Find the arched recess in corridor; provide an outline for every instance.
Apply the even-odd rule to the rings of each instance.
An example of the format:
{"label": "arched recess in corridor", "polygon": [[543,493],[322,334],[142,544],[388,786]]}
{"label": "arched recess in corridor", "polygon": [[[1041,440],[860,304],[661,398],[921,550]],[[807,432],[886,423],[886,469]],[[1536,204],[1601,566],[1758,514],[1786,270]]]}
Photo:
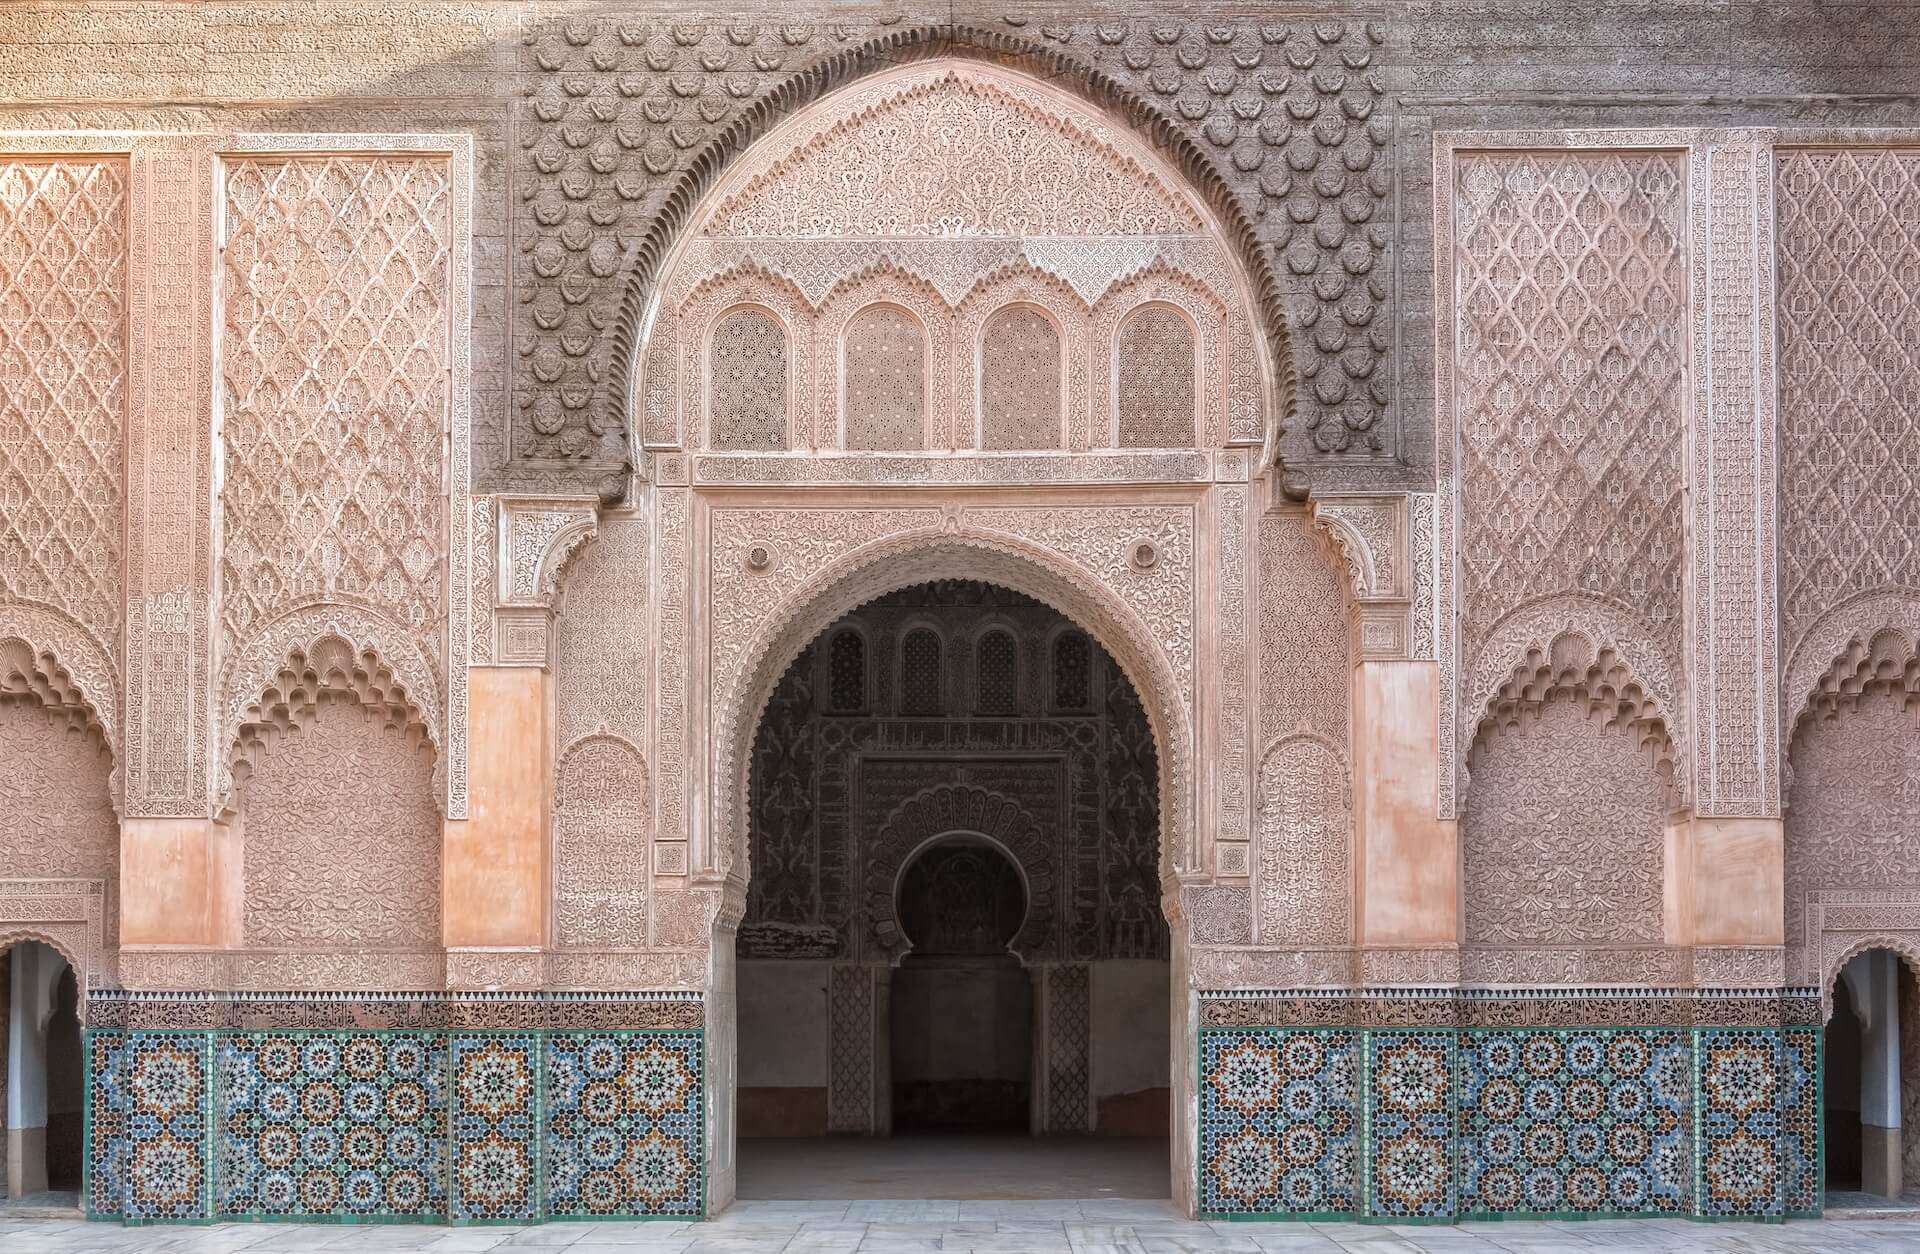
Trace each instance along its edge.
{"label": "arched recess in corridor", "polygon": [[1912,1198],[1920,1188],[1920,957],[1909,938],[1888,936],[1860,939],[1839,956],[1826,975],[1826,1015],[1822,1067],[1824,1179],[1828,1208],[1844,1209],[1864,1199],[1869,1206],[1886,1199]]}

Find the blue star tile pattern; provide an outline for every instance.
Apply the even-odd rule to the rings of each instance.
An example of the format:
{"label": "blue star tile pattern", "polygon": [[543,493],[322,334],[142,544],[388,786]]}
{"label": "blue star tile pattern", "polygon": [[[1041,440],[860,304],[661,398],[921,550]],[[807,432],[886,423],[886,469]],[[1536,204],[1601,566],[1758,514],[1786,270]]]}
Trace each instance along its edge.
{"label": "blue star tile pattern", "polygon": [[1783,1203],[1786,1217],[1819,1217],[1824,1201],[1824,1165],[1821,1142],[1822,1120],[1822,1082],[1821,1031],[1815,1027],[1786,1028],[1781,1035],[1785,1078],[1780,1135],[1786,1168]]}
{"label": "blue star tile pattern", "polygon": [[1450,1221],[1454,1214],[1452,1134],[1453,1033],[1448,1031],[1375,1031],[1365,1037],[1366,1092],[1366,1213],[1371,1217],[1388,1217],[1404,1221]]}
{"label": "blue star tile pattern", "polygon": [[1205,1214],[1225,1216],[1346,1217],[1356,1212],[1360,1033],[1350,1030],[1248,1028],[1201,1030],[1200,1111],[1201,1140],[1199,1209]]}
{"label": "blue star tile pattern", "polygon": [[451,1217],[456,1223],[531,1222],[538,1214],[539,1037],[531,1032],[453,1033],[449,1046],[451,1099]]}
{"label": "blue star tile pattern", "polygon": [[444,1215],[446,1200],[446,1049],[443,1035],[424,1032],[289,1031],[222,1035],[218,1047],[218,1208],[221,1215],[239,1217],[338,1217],[361,1221],[434,1221]]}
{"label": "blue star tile pattern", "polygon": [[1506,1030],[1467,1031],[1461,1035],[1459,1113],[1460,1209],[1464,1217],[1580,1217],[1684,1214],[1688,1205],[1691,1174],[1687,1119],[1691,1093],[1692,1050],[1688,1033],[1680,1029]]}
{"label": "blue star tile pattern", "polygon": [[95,1214],[118,1217],[128,1223],[193,1221],[210,1217],[208,1036],[196,1031],[91,1032],[88,1041],[88,1209]]}
{"label": "blue star tile pattern", "polygon": [[1697,1032],[1696,1071],[1699,1146],[1697,1152],[1697,1208],[1700,1215],[1719,1218],[1768,1218],[1782,1215],[1784,1177],[1780,1139],[1783,1080],[1779,1032],[1753,1029],[1708,1029]]}
{"label": "blue star tile pattern", "polygon": [[543,1148],[546,1155],[546,1213],[554,1218],[689,1217],[704,1213],[704,1182],[701,1153],[703,1126],[701,1035],[692,1031],[551,1032],[545,1039],[546,1101]]}

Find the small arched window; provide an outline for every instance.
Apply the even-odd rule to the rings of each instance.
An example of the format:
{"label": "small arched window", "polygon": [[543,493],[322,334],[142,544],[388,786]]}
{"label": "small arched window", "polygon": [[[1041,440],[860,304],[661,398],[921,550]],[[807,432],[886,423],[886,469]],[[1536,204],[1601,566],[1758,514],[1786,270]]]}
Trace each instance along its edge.
{"label": "small arched window", "polygon": [[912,631],[905,637],[902,647],[901,713],[905,715],[939,715],[942,711],[941,688],[941,644],[938,635],[930,629],[920,628]]}
{"label": "small arched window", "polygon": [[742,308],[729,313],[715,326],[709,352],[708,392],[709,404],[709,443],[712,448],[735,450],[778,450],[787,448],[788,420],[788,356],[786,334],[778,321],[762,309]]}
{"label": "small arched window", "polygon": [[887,305],[875,305],[859,311],[847,325],[844,341],[845,448],[863,450],[922,450],[925,446],[925,350],[921,324],[903,309]]}
{"label": "small arched window", "polygon": [[1091,645],[1086,635],[1078,631],[1065,631],[1056,637],[1053,645],[1052,670],[1053,704],[1058,711],[1079,712],[1091,709]]}
{"label": "small arched window", "polygon": [[995,312],[986,324],[981,341],[981,377],[982,447],[990,449],[1024,449],[1059,448],[1062,442],[1062,353],[1059,333],[1053,322],[1033,305],[1015,305]]}
{"label": "small arched window", "polygon": [[1180,311],[1166,304],[1148,304],[1130,314],[1122,323],[1115,342],[1116,370],[1117,444],[1122,447],[1188,447],[1196,442],[1195,338],[1191,323]]}
{"label": "small arched window", "polygon": [[978,712],[984,714],[1013,714],[1017,708],[1017,656],[1015,640],[1009,632],[994,629],[981,636],[976,645],[976,704]]}
{"label": "small arched window", "polygon": [[864,636],[849,627],[838,632],[832,637],[829,647],[829,710],[834,713],[860,713],[866,707],[866,656]]}

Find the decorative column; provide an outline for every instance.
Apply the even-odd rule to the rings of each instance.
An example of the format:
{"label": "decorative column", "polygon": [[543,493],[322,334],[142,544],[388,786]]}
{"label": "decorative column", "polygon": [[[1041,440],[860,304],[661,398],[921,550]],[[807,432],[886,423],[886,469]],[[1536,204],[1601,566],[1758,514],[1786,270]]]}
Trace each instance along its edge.
{"label": "decorative column", "polygon": [[[1336,539],[1346,560],[1353,598],[1352,758],[1354,775],[1357,939],[1362,984],[1448,985],[1458,980],[1459,882],[1456,824],[1438,819],[1440,671],[1432,657],[1431,596],[1424,597],[1427,624],[1416,630],[1416,593],[1431,582],[1413,560],[1413,511],[1405,497],[1322,497],[1314,502],[1314,521]],[[1426,657],[1416,656],[1416,638],[1427,641]],[[1418,522],[1430,526],[1431,509],[1422,509]],[[1430,545],[1418,546],[1430,565]]]}
{"label": "decorative column", "polygon": [[1849,980],[1859,995],[1863,1033],[1859,1101],[1862,1159],[1862,1189],[1869,1194],[1898,1199],[1903,1189],[1899,994],[1901,961],[1891,950],[1874,948],[1851,962],[1856,978]]}
{"label": "decorative column", "polygon": [[1697,132],[1690,147],[1692,378],[1687,669],[1690,692],[1692,806],[1668,825],[1667,940],[1694,947],[1695,982],[1715,986],[1778,986],[1784,979],[1784,893],[1776,652],[1773,202],[1773,131]]}
{"label": "decorative column", "polygon": [[213,797],[228,746],[218,743],[213,679],[215,490],[212,473],[212,275],[215,245],[213,151],[209,136],[141,140],[131,155],[132,195],[129,238],[129,383],[127,469],[124,798],[120,862],[121,976],[128,986],[192,987],[220,982],[213,951],[240,943],[242,839],[237,826],[215,821]]}
{"label": "decorative column", "polygon": [[467,818],[447,822],[443,855],[443,919],[450,988],[529,988],[543,983],[543,951],[549,936],[550,860],[553,767],[551,646],[555,596],[565,561],[596,533],[596,501],[582,497],[508,497],[474,501],[475,630],[469,688],[469,794]]}

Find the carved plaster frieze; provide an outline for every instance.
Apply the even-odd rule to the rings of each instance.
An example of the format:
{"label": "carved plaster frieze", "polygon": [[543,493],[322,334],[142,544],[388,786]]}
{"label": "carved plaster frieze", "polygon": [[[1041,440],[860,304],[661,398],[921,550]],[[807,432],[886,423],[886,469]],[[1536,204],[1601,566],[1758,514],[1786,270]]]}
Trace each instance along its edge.
{"label": "carved plaster frieze", "polygon": [[23,941],[38,940],[55,948],[74,970],[84,999],[86,991],[115,985],[115,956],[106,945],[108,890],[107,881],[94,879],[21,879],[0,881],[0,949]]}
{"label": "carved plaster frieze", "polygon": [[1788,936],[1785,954],[1786,978],[1821,988],[1823,1013],[1831,1014],[1833,990],[1841,969],[1857,954],[1879,947],[1898,953],[1909,968],[1920,973],[1920,889],[1836,889],[1806,892],[1801,913],[1802,930]]}
{"label": "carved plaster frieze", "polygon": [[[597,497],[503,496],[490,499],[491,507],[479,521],[493,526],[491,534],[474,536],[474,568],[491,572],[494,579],[487,608],[490,660],[497,664],[546,666],[551,658],[553,615],[557,608],[559,589],[567,566],[597,534],[599,514]],[[483,593],[477,589],[474,596],[476,620]]]}
{"label": "carved plaster frieze", "polygon": [[526,990],[543,988],[546,982],[545,955],[538,949],[450,948],[445,955],[446,987],[450,989],[489,991]]}
{"label": "carved plaster frieze", "polygon": [[1312,503],[1314,524],[1333,539],[1345,564],[1353,595],[1355,641],[1360,659],[1403,659],[1413,654],[1413,588],[1415,581],[1409,533],[1409,497],[1397,495],[1382,497],[1315,497]]}
{"label": "carved plaster frieze", "polygon": [[1215,991],[1241,989],[1290,988],[1344,988],[1353,984],[1357,968],[1355,951],[1344,948],[1312,949],[1286,949],[1197,946],[1188,952],[1188,983],[1191,988]]}

